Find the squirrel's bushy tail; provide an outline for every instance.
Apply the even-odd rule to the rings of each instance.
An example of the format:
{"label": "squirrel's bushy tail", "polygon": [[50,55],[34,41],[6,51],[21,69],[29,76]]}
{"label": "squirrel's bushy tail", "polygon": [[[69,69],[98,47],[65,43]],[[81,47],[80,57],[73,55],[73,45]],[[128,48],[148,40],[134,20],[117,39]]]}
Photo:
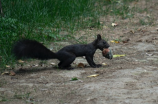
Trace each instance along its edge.
{"label": "squirrel's bushy tail", "polygon": [[25,40],[21,40],[15,43],[15,45],[13,47],[13,53],[18,59],[21,58],[32,58],[44,60],[50,59],[54,59],[57,58],[57,55],[53,52],[46,48],[45,46],[38,42],[33,40],[23,39]]}

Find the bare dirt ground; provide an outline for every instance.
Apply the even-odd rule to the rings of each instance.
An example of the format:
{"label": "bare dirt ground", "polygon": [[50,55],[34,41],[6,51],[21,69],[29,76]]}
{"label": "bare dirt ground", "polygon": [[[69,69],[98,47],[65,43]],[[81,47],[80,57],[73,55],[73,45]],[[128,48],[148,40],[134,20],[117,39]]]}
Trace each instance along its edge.
{"label": "bare dirt ground", "polygon": [[[78,68],[73,64],[75,68],[74,70],[61,70],[54,68],[49,64],[53,62],[57,64],[58,60],[50,60],[45,63],[40,64],[40,61],[26,62],[35,66],[31,67],[27,64],[23,65],[23,71],[17,71],[15,76],[0,75],[0,98],[1,104],[63,104],[158,104],[158,50],[158,16],[157,12],[158,8],[158,0],[151,0],[149,3],[144,0],[140,0],[139,2],[135,2],[131,3],[131,6],[136,6],[142,9],[147,7],[148,11],[136,12],[134,18],[128,19],[122,19],[118,17],[110,16],[100,18],[101,22],[104,25],[102,30],[95,30],[97,29],[79,31],[76,36],[76,38],[83,36],[88,37],[92,37],[86,40],[90,42],[94,39],[96,34],[99,33],[105,38],[108,38],[108,41],[114,54],[124,54],[127,56],[115,58],[111,60],[106,59],[102,56],[101,51],[97,51],[94,58],[96,63],[106,63],[107,65],[100,68],[94,68],[88,67],[82,68]],[[119,42],[121,43],[112,43],[109,41],[114,39],[118,39],[123,40],[129,39],[128,43]],[[77,58],[74,63],[82,62],[88,65],[84,58]],[[115,27],[112,27],[111,24],[114,20],[119,25]],[[99,74],[99,76],[95,77],[87,78],[88,75]],[[79,79],[75,81],[70,81],[70,80],[75,77]],[[146,25],[142,25],[142,22],[146,23]]]}

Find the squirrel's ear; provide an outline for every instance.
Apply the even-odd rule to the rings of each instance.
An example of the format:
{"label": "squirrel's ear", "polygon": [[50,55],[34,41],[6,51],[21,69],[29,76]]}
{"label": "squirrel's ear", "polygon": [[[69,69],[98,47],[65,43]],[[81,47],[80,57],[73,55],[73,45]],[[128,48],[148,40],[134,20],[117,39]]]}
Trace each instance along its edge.
{"label": "squirrel's ear", "polygon": [[97,36],[97,40],[101,40],[101,35],[99,33]]}

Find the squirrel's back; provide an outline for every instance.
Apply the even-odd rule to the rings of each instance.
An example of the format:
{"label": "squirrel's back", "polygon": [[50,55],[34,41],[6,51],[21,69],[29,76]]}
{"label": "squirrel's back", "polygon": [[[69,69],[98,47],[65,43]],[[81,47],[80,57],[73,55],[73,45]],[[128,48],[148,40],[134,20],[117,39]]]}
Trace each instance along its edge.
{"label": "squirrel's back", "polygon": [[45,46],[38,42],[34,40],[23,39],[25,40],[21,40],[15,43],[13,47],[13,52],[15,56],[19,59],[20,58],[34,58],[43,60],[48,59],[58,58],[57,57],[57,55],[45,47]]}

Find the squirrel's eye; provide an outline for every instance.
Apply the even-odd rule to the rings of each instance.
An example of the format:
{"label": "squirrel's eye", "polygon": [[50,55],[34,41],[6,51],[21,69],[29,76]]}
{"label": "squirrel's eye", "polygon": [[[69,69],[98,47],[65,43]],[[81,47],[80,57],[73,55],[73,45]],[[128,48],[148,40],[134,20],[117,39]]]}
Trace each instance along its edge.
{"label": "squirrel's eye", "polygon": [[106,44],[106,42],[103,42],[103,44]]}

